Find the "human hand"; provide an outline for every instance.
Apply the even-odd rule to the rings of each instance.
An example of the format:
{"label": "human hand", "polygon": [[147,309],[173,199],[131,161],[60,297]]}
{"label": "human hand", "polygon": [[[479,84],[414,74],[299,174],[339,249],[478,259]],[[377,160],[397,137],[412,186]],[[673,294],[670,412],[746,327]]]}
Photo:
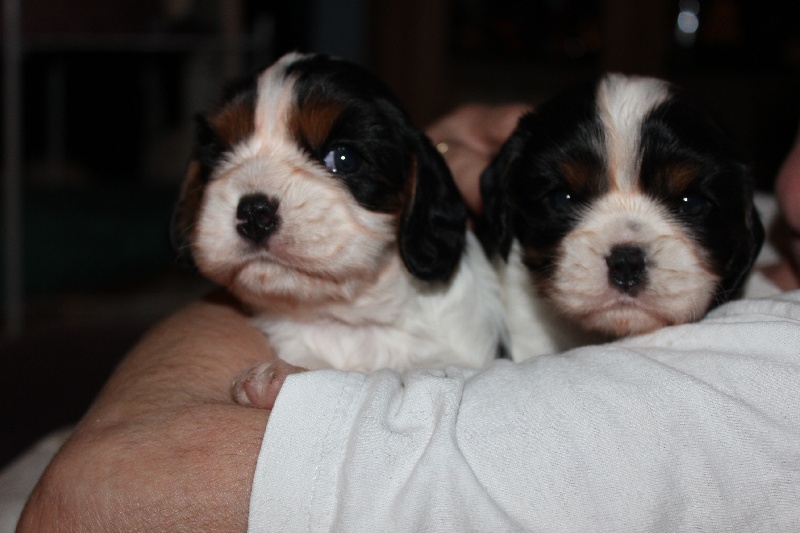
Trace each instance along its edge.
{"label": "human hand", "polygon": [[184,309],[155,327],[123,360],[73,434],[43,475],[25,509],[18,531],[245,531],[252,479],[269,411],[239,407],[231,399],[230,380],[243,368],[275,359],[262,333],[255,328],[233,300],[216,298],[202,301]]}
{"label": "human hand", "polygon": [[800,288],[800,134],[798,136],[793,147],[784,161],[775,184],[775,195],[778,201],[778,205],[789,229],[789,261],[773,270],[772,275],[773,280],[784,290],[788,290]]}
{"label": "human hand", "polygon": [[783,164],[776,180],[775,193],[779,208],[789,228],[790,234],[788,254],[787,260],[777,265],[773,265],[765,269],[765,274],[783,290],[791,290],[800,288],[800,134],[793,147]]}
{"label": "human hand", "polygon": [[443,156],[449,166],[470,210],[480,214],[482,207],[479,188],[479,179],[482,172],[489,164],[513,131],[521,115],[531,110],[530,106],[518,103],[500,105],[486,105],[472,104],[459,107],[439,119],[426,129],[426,133]]}

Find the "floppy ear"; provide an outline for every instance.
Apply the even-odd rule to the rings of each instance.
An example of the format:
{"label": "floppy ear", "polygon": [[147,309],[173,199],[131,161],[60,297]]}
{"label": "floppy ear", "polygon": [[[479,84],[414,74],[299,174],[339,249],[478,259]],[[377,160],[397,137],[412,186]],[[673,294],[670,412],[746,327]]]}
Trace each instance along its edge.
{"label": "floppy ear", "polygon": [[192,159],[190,161],[180,190],[179,197],[172,216],[170,230],[170,238],[178,263],[189,268],[194,268],[194,262],[191,253],[191,237],[204,192],[212,170],[224,151],[224,146],[209,122],[203,117],[199,115],[196,119],[196,136]]}
{"label": "floppy ear", "polygon": [[723,303],[733,298],[742,287],[762,247],[765,237],[765,231],[759,215],[751,200],[751,207],[745,229],[746,233],[734,255],[725,267],[725,272],[717,298],[717,303]]}
{"label": "floppy ear", "polygon": [[484,211],[475,223],[475,233],[482,245],[487,256],[491,258],[498,255],[504,259],[508,258],[513,237],[513,233],[511,225],[512,209],[510,204],[508,188],[511,164],[516,157],[516,135],[512,134],[511,138],[505,143],[500,152],[482,173],[480,179],[480,193]]}
{"label": "floppy ear", "polygon": [[411,181],[410,197],[403,214],[398,237],[400,254],[407,268],[415,277],[427,281],[448,281],[458,265],[464,250],[467,219],[466,205],[445,162],[427,137],[420,132],[415,139],[415,175]]}

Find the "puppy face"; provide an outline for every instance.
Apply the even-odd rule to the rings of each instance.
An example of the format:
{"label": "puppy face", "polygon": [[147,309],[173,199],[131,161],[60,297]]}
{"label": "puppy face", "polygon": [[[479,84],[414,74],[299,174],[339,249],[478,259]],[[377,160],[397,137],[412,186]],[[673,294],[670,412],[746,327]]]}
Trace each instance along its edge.
{"label": "puppy face", "polygon": [[711,307],[730,298],[740,286],[763,241],[763,229],[752,205],[752,183],[736,149],[707,115],[660,80],[609,75],[592,88],[561,97],[522,118],[513,135],[481,180],[486,216],[480,233],[487,249],[507,255],[512,237],[520,241],[523,258],[541,292],[561,311],[587,329],[615,336],[639,333],[700,318]]}
{"label": "puppy face", "polygon": [[251,304],[308,303],[348,300],[379,277],[392,258],[400,254],[409,272],[426,281],[446,281],[453,272],[463,251],[467,213],[446,166],[429,142],[410,122],[386,87],[359,66],[322,56],[290,54],[260,73],[251,82],[233,92],[218,109],[198,119],[197,141],[173,224],[173,239],[178,248],[189,255],[200,271]]}

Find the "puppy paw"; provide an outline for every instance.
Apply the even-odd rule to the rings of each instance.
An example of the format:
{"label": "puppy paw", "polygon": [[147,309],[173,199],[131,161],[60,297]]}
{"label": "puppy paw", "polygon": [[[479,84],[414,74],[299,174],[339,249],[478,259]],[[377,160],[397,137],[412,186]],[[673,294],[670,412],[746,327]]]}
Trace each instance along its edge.
{"label": "puppy paw", "polygon": [[272,409],[276,399],[286,377],[293,374],[305,371],[306,369],[289,364],[279,359],[262,363],[247,370],[235,378],[232,387],[232,395],[235,401],[240,405],[266,409]]}

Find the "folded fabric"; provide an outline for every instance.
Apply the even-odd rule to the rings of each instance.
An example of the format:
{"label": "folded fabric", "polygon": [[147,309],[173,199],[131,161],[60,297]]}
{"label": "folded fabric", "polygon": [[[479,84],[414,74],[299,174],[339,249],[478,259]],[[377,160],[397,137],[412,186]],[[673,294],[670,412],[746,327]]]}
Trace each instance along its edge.
{"label": "folded fabric", "polygon": [[451,368],[398,374],[384,370],[370,375],[322,370],[291,376],[284,385],[266,430],[254,480],[250,508],[250,531],[534,531],[553,532],[800,531],[800,290],[762,299],[741,300],[721,306],[699,323],[673,327],[624,341],[535,358],[517,365],[502,360],[479,372]]}

